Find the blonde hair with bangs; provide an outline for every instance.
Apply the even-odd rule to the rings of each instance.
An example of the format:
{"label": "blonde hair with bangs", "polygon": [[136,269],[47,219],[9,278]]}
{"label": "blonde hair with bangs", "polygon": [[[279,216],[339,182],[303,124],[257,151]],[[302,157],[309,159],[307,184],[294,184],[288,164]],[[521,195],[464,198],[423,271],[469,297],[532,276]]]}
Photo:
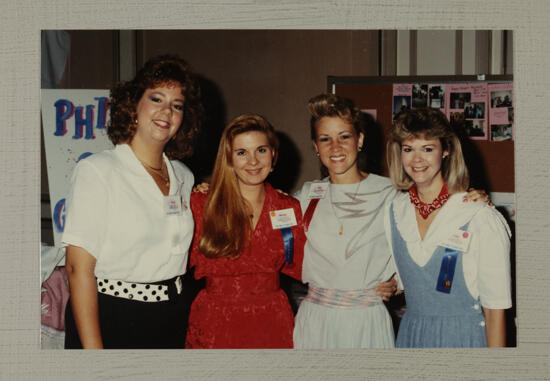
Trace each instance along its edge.
{"label": "blonde hair with bangs", "polygon": [[406,110],[396,116],[389,136],[386,153],[390,178],[394,186],[398,189],[405,190],[410,188],[414,183],[404,170],[401,159],[402,142],[411,138],[438,139],[442,146],[443,151],[448,151],[448,155],[442,160],[441,169],[442,176],[451,194],[466,191],[469,185],[469,174],[464,159],[460,142],[456,134],[452,129],[445,115],[440,110],[429,108],[422,108],[418,109]]}

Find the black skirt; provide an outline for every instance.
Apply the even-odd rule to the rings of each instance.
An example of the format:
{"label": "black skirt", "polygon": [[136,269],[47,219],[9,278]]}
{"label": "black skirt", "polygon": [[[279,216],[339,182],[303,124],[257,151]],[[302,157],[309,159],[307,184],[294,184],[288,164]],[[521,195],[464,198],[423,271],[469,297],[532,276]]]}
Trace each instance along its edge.
{"label": "black skirt", "polygon": [[[170,290],[170,300],[159,302],[142,302],[98,293],[98,307],[100,328],[104,349],[169,349],[184,348],[189,312],[192,296],[189,287],[184,286],[182,292],[178,294]],[[83,349],[77,330],[69,299],[65,313],[65,349]]]}

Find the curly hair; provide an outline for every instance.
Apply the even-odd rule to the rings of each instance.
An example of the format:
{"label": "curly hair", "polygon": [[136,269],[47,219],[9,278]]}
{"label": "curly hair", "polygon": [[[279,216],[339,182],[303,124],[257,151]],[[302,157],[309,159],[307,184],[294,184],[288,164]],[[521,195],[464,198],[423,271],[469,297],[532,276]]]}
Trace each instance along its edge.
{"label": "curly hair", "polygon": [[386,154],[391,181],[397,189],[407,189],[415,183],[406,173],[401,162],[401,151],[403,141],[413,138],[430,139],[438,139],[444,151],[448,151],[449,155],[442,160],[441,171],[444,180],[447,184],[450,193],[455,193],[465,191],[469,184],[469,173],[464,159],[460,142],[445,115],[440,110],[429,108],[421,108],[411,110],[407,109],[397,115],[389,135]]}
{"label": "curly hair", "polygon": [[200,98],[200,91],[195,75],[184,60],[175,55],[161,55],[152,58],[140,69],[133,80],[118,83],[110,91],[110,119],[107,130],[108,136],[113,144],[129,143],[136,133],[137,105],[146,90],[168,84],[179,84],[182,88],[184,99],[184,114],[182,122],[175,136],[166,145],[164,149],[165,154],[171,159],[179,159],[192,155],[194,139],[203,122],[203,108]]}

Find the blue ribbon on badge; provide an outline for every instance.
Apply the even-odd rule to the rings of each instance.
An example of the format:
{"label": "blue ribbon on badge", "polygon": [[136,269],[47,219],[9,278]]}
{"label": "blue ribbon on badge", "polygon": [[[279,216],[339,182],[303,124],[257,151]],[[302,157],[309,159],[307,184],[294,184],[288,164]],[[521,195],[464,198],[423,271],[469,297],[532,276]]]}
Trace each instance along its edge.
{"label": "blue ribbon on badge", "polygon": [[293,255],[293,244],[294,240],[292,230],[289,226],[288,228],[282,228],[280,229],[283,239],[284,243],[285,259],[285,263],[292,263]]}
{"label": "blue ribbon on badge", "polygon": [[453,249],[445,248],[445,252],[442,260],[441,265],[440,271],[437,282],[436,290],[445,293],[450,293],[454,276],[456,264],[457,259],[459,252]]}

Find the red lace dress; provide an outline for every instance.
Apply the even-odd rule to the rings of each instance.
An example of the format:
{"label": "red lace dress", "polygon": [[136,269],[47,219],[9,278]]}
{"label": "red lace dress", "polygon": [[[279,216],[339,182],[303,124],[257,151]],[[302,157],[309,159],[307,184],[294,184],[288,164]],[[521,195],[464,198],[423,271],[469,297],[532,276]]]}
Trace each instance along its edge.
{"label": "red lace dress", "polygon": [[[250,249],[246,247],[237,259],[218,258],[208,259],[198,251],[198,242],[203,230],[203,211],[206,195],[197,192],[191,195],[191,206],[195,221],[195,231],[190,258],[190,266],[195,266],[195,276],[198,279],[206,276],[206,287],[198,294],[191,307],[186,343],[186,348],[293,348],[292,334],[294,325],[294,317],[286,294],[279,286],[279,271],[301,281],[301,275],[305,237],[301,226],[302,218],[299,202],[293,198],[279,193],[266,183],[266,196],[262,212],[252,236]],[[292,263],[285,264],[284,246],[281,232],[272,228],[269,212],[293,207],[299,225],[292,227],[294,239],[294,254]]]}

